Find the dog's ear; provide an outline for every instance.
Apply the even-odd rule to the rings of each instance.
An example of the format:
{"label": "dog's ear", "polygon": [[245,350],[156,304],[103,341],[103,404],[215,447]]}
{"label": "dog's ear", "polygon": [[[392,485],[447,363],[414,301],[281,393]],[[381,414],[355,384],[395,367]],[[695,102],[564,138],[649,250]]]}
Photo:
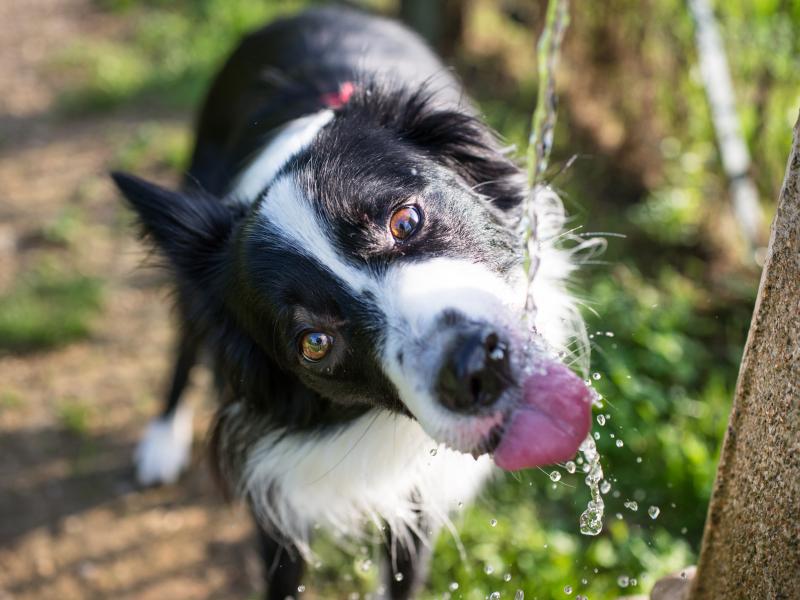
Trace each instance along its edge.
{"label": "dog's ear", "polygon": [[200,191],[178,192],[169,190],[129,174],[114,172],[111,177],[129,204],[137,214],[142,227],[144,236],[152,240],[155,246],[162,252],[179,275],[197,284],[201,284],[217,273],[227,254],[226,250],[235,221],[235,210],[217,199]]}
{"label": "dog's ear", "polygon": [[430,153],[431,157],[452,169],[476,191],[489,198],[495,205],[504,210],[508,210],[520,205],[526,193],[526,180],[522,171],[501,147],[495,134],[478,117],[461,112],[427,107],[427,98],[423,96],[411,99],[408,106],[401,133],[405,138]]}

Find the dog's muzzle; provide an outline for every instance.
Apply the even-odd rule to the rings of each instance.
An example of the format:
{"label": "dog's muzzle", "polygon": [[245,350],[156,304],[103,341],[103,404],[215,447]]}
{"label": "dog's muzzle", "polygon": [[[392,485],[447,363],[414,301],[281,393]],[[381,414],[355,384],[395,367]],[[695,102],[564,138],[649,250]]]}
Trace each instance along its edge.
{"label": "dog's muzzle", "polygon": [[513,383],[510,361],[510,345],[498,328],[486,323],[466,323],[454,326],[449,333],[450,340],[446,345],[438,375],[435,389],[439,402],[451,411],[467,414],[474,414],[494,405],[502,395]]}

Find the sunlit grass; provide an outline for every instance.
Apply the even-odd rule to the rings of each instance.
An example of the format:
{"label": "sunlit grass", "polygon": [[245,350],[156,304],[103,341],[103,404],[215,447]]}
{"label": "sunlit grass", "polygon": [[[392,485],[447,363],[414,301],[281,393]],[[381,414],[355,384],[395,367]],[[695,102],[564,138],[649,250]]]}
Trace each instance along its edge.
{"label": "sunlit grass", "polygon": [[100,282],[93,278],[77,274],[64,273],[52,268],[44,268],[29,273],[22,279],[5,295],[0,298],[0,351],[31,351],[57,347],[90,335],[92,318],[97,314],[101,306],[102,291]]}
{"label": "sunlit grass", "polygon": [[195,109],[214,71],[244,34],[276,17],[294,12],[310,3],[299,0],[256,2],[245,0],[203,0],[196,2],[132,2],[121,0],[106,0],[98,3],[102,9],[124,15],[129,25],[127,32],[116,41],[85,40],[66,49],[55,63],[58,68],[68,70],[70,77],[59,98],[61,109],[69,113],[83,113],[109,109],[136,102],[168,108]]}

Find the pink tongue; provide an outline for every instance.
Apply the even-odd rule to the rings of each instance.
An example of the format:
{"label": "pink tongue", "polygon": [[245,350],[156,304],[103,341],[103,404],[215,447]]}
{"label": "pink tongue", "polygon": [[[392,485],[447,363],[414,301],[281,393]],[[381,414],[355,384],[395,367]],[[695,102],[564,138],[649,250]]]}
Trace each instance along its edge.
{"label": "pink tongue", "polygon": [[543,374],[535,374],[526,379],[523,386],[523,404],[512,413],[504,435],[494,454],[495,463],[503,469],[511,471],[565,461],[572,458],[589,431],[591,423],[591,395],[583,381],[562,364],[548,363]]}

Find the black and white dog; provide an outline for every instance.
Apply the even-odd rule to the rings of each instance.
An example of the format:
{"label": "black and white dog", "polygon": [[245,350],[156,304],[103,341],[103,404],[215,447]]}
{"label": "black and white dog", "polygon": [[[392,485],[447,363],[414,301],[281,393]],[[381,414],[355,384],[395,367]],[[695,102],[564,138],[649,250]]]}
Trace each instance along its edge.
{"label": "black and white dog", "polygon": [[370,522],[378,525],[388,549],[386,592],[392,599],[412,596],[424,576],[423,554],[431,536],[459,503],[469,501],[497,465],[508,471],[570,459],[589,431],[590,396],[583,382],[557,360],[582,331],[580,318],[563,282],[572,269],[569,253],[554,247],[565,217],[558,201],[549,191],[536,195],[539,269],[532,289],[536,306],[535,331],[528,334],[521,318],[527,290],[517,225],[526,188],[523,175],[473,109],[453,76],[415,34],[388,20],[338,8],[313,10],[272,24],[247,37],[217,75],[201,113],[191,165],[181,191],[170,191],[128,175],[114,174],[116,183],[140,219],[145,233],[166,258],[176,281],[182,328],[174,378],[164,411],[150,426],[136,454],[139,480],[145,484],[174,481],[187,463],[191,438],[191,412],[178,401],[200,348],[210,349],[222,399],[211,441],[214,463],[225,486],[248,502],[261,528],[270,599],[296,594],[313,529],[320,525],[345,536],[358,536]]}

